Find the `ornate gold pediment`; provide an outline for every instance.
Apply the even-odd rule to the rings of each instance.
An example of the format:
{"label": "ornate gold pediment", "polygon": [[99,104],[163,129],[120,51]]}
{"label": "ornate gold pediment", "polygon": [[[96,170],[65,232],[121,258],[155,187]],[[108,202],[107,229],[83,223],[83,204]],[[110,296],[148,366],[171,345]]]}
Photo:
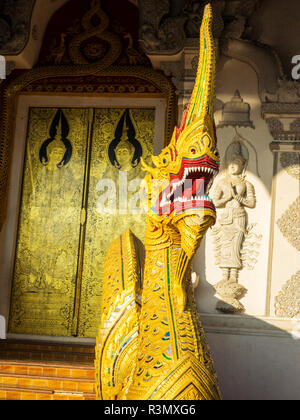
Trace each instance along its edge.
{"label": "ornate gold pediment", "polygon": [[[152,69],[147,58],[134,43],[134,35],[129,32],[127,27],[118,24],[115,20],[111,23],[109,15],[102,9],[100,0],[92,0],[87,7],[77,2],[69,2],[64,7],[72,8],[72,4],[78,7],[85,7],[84,12],[74,20],[70,20],[65,12],[61,15],[66,19],[59,25],[65,27],[65,31],[57,30],[51,44],[52,32],[47,30],[41,52],[38,66],[21,74],[14,72],[6,81],[1,84],[1,99],[0,166],[0,229],[4,221],[7,197],[7,190],[12,141],[14,134],[14,117],[19,96],[24,94],[75,95],[91,95],[121,97],[160,97],[165,99],[167,107],[166,112],[165,139],[166,145],[171,137],[175,123],[176,113],[176,101],[175,90],[170,80],[162,74]],[[59,26],[56,20],[58,15],[56,13],[50,23],[55,28]]]}

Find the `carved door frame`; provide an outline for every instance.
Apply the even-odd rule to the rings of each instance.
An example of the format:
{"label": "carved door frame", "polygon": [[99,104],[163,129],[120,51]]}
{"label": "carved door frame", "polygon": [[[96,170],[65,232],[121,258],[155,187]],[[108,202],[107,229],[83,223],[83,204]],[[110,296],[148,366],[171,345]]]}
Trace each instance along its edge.
{"label": "carved door frame", "polygon": [[[135,101],[156,101],[162,99],[165,103],[165,111],[164,120],[165,132],[164,145],[169,142],[175,122],[176,110],[176,98],[173,86],[167,78],[151,69],[140,67],[112,67],[106,69],[99,65],[89,66],[67,66],[36,69],[25,73],[3,86],[2,97],[3,106],[2,111],[0,139],[1,139],[0,172],[0,237],[3,245],[8,232],[14,232],[14,240],[10,237],[14,250],[16,245],[17,225],[7,216],[11,209],[7,213],[9,201],[9,192],[13,189],[20,199],[21,186],[16,184],[13,178],[14,170],[12,163],[14,139],[16,135],[16,117],[19,104],[26,95],[35,98],[41,95],[50,99],[62,95],[66,98],[77,97],[85,98],[86,103],[92,103],[100,99],[109,102],[111,98],[118,98],[125,104],[128,99],[132,107]],[[4,297],[0,303],[0,313],[7,309],[2,315],[8,317],[11,283],[8,289],[2,293]],[[2,266],[9,261],[9,255],[12,251],[7,249],[4,244],[0,250],[2,257]]]}

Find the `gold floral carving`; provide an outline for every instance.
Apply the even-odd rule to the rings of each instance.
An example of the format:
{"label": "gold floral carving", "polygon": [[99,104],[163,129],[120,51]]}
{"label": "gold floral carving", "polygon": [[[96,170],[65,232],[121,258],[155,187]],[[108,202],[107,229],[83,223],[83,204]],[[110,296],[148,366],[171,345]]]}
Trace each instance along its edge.
{"label": "gold floral carving", "polygon": [[[128,182],[143,178],[143,172],[140,164],[133,168],[129,154],[128,165],[120,168],[113,166],[108,157],[108,148],[114,138],[118,122],[124,113],[124,109],[114,108],[105,109],[75,108],[61,109],[69,126],[68,138],[72,147],[72,155],[66,166],[60,167],[59,163],[64,155],[65,149],[59,135],[47,148],[47,155],[40,161],[39,154],[41,147],[49,136],[49,125],[57,114],[57,109],[49,107],[33,107],[30,111],[28,123],[27,149],[22,190],[22,201],[19,220],[18,239],[12,288],[9,329],[10,333],[61,336],[96,337],[101,308],[102,279],[105,254],[113,237],[117,236],[130,227],[138,238],[144,238],[145,230],[145,215],[139,214],[108,214],[98,211],[98,201],[102,195],[96,188],[100,180],[108,179],[118,185],[120,170],[127,171]],[[150,163],[153,150],[153,142],[155,126],[155,108],[136,108],[129,111],[145,161]],[[135,193],[128,191],[128,202]]]}
{"label": "gold floral carving", "polygon": [[300,195],[296,200],[286,211],[277,222],[277,224],[281,232],[291,245],[300,252]]}
{"label": "gold floral carving", "polygon": [[90,9],[80,18],[75,20],[69,27],[64,27],[62,34],[56,34],[56,38],[47,47],[47,54],[42,58],[42,62],[57,64],[62,64],[71,63],[77,65],[86,65],[92,63],[105,64],[107,67],[117,62],[123,65],[145,65],[150,63],[147,57],[139,46],[134,45],[136,42],[133,37],[118,21],[114,22],[103,10],[100,0],[90,0]]}
{"label": "gold floral carving", "polygon": [[[86,148],[86,140],[89,127],[89,109],[66,109],[64,113],[70,129],[68,136],[72,145],[72,157],[66,165],[58,167],[65,151],[58,135],[47,148],[47,163],[39,158],[41,147],[45,140],[49,138],[49,124],[53,119],[58,110],[51,108],[31,108],[28,123],[27,153],[25,159],[21,206],[19,219],[18,240],[15,261],[11,299],[9,331],[15,333],[64,336],[71,335],[74,301],[74,285],[78,256],[78,239],[80,235],[80,217],[82,202]],[[69,188],[70,182],[74,188]]]}
{"label": "gold floral carving", "polygon": [[[74,64],[89,64],[89,60],[84,57],[94,58],[98,56],[98,61],[108,66],[114,63],[121,53],[122,47],[121,39],[115,34],[107,30],[109,23],[109,19],[105,12],[101,9],[101,4],[99,0],[92,0],[90,9],[84,16],[81,23],[85,31],[75,36],[70,43],[68,48],[69,56]],[[98,39],[104,43],[104,46],[95,42],[87,44],[84,49],[84,55],[82,52],[81,45],[91,38]],[[96,17],[100,20],[100,24],[95,26],[92,22],[92,17]],[[106,50],[105,44],[108,44],[108,51],[103,54],[100,53]]]}
{"label": "gold floral carving", "polygon": [[275,301],[275,312],[278,317],[291,318],[300,317],[300,270],[285,284],[282,290],[276,298]]}

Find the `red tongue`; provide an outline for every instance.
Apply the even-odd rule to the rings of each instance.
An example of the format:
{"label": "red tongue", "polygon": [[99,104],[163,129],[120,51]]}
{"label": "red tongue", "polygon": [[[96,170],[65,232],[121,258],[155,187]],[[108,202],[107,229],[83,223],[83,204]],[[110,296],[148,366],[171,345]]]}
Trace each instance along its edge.
{"label": "red tongue", "polygon": [[192,192],[193,196],[203,196],[205,193],[205,182],[203,178],[199,178],[201,179],[195,179],[193,182]]}
{"label": "red tongue", "polygon": [[188,200],[190,200],[192,196],[195,197],[195,196],[204,195],[204,179],[202,178],[200,179],[187,180],[187,182],[185,182],[184,187],[183,196]]}
{"label": "red tongue", "polygon": [[197,195],[197,190],[199,189],[200,185],[200,179],[195,179],[194,181],[193,179],[192,191],[192,195],[195,196]]}

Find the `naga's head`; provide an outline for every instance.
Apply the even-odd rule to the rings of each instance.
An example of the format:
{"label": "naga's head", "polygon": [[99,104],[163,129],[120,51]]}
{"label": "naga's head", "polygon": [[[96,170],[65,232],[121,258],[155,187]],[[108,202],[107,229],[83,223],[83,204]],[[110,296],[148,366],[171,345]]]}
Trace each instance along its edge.
{"label": "naga's head", "polygon": [[208,194],[214,178],[217,174],[219,169],[219,157],[214,120],[215,80],[215,52],[212,34],[212,13],[211,4],[205,7],[200,37],[201,42],[198,72],[194,89],[189,105],[184,114],[183,120],[180,128],[175,128],[174,133],[169,146],[162,150],[161,155],[152,157],[155,168],[150,167],[143,162],[143,169],[148,172],[146,179],[148,186],[149,210],[148,214],[154,220],[165,225],[171,224],[178,228],[184,218],[191,221],[196,218],[207,227],[215,222],[216,213],[214,205]]}

